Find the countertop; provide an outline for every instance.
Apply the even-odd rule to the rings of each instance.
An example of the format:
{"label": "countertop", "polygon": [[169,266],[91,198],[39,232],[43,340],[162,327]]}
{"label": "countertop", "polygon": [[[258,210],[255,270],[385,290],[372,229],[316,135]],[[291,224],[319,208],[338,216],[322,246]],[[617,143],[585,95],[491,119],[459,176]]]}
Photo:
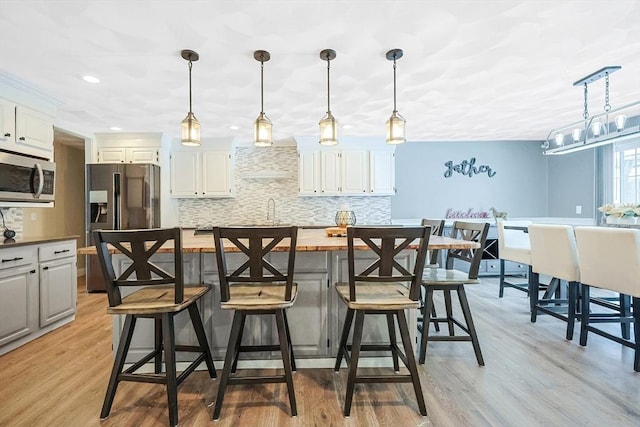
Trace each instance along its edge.
{"label": "countertop", "polygon": [[[313,252],[320,251],[334,251],[347,249],[347,237],[327,237],[323,229],[310,229],[304,228],[298,230],[298,235],[296,251],[301,252],[309,251]],[[215,252],[213,239],[213,235],[194,235],[194,229],[183,229],[183,253],[206,253]],[[440,249],[457,248],[461,249],[476,248],[480,246],[476,243],[447,237],[432,236],[429,241],[428,249]],[[83,255],[96,255],[95,246],[78,248],[78,254]],[[359,250],[363,250],[370,249],[362,242],[356,243],[355,248]],[[173,248],[171,244],[161,248],[157,252],[172,252]],[[288,245],[279,245],[273,250],[278,251],[283,251],[288,250]],[[415,249],[417,246],[409,246],[410,249]]]}
{"label": "countertop", "polygon": [[6,239],[0,243],[0,249],[16,247],[37,244],[54,242],[61,241],[71,240],[75,240],[81,236],[77,235],[69,235],[71,236],[49,237],[37,237],[23,238],[15,240],[13,239]]}

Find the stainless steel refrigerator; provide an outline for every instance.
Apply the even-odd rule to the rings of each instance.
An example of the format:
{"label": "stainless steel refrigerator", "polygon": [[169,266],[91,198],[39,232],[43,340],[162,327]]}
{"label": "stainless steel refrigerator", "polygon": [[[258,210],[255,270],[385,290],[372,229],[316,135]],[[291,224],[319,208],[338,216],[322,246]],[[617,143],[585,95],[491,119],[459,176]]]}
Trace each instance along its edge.
{"label": "stainless steel refrigerator", "polygon": [[[109,230],[144,229],[160,227],[160,166],[153,164],[108,164],[88,164],[86,172],[86,240],[88,245],[93,245],[91,231],[100,229]],[[88,292],[105,291],[105,284],[97,256],[88,256],[86,266],[86,283]]]}

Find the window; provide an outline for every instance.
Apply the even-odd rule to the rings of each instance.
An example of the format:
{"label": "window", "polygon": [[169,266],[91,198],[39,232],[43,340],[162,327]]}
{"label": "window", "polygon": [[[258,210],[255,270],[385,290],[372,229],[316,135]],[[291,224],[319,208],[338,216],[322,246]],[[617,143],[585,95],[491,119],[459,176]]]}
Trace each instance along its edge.
{"label": "window", "polygon": [[614,149],[614,162],[613,203],[627,203],[640,204],[640,141],[634,141],[629,143],[616,145]]}

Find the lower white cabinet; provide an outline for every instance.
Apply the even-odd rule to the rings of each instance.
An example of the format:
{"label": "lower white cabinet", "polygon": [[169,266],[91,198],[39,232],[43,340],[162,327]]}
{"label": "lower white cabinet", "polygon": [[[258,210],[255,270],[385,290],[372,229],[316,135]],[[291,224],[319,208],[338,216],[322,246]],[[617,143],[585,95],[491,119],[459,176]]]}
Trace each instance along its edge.
{"label": "lower white cabinet", "polygon": [[68,240],[12,247],[0,249],[0,354],[3,354],[55,329],[73,320],[76,312],[77,294],[76,240]]}
{"label": "lower white cabinet", "polygon": [[[73,252],[60,252],[69,256],[62,256],[57,259],[41,262],[39,266],[40,280],[40,327],[44,327],[64,318],[72,315],[76,312],[77,290],[77,274],[75,250],[75,243],[73,246]],[[46,248],[41,248],[40,252],[47,252]]]}
{"label": "lower white cabinet", "polygon": [[0,250],[0,354],[4,353],[1,347],[14,341],[27,336],[37,331],[38,302],[37,291],[38,287],[37,262],[37,253],[34,247],[27,247],[18,249]]}

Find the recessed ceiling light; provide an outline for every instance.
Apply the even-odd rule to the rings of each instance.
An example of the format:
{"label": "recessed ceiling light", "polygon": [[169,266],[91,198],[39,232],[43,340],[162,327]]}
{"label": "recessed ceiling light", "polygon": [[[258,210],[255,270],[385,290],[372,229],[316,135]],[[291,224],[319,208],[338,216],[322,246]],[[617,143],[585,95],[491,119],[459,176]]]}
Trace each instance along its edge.
{"label": "recessed ceiling light", "polygon": [[86,75],[82,77],[83,80],[90,83],[99,83],[100,81],[97,77],[89,75]]}
{"label": "recessed ceiling light", "polygon": [[228,129],[235,130],[239,130],[239,126],[233,125],[232,125],[228,127],[230,128]]}
{"label": "recessed ceiling light", "polygon": [[116,126],[112,126],[111,128],[110,126],[110,130],[115,131],[120,131],[123,129],[121,128]]}

